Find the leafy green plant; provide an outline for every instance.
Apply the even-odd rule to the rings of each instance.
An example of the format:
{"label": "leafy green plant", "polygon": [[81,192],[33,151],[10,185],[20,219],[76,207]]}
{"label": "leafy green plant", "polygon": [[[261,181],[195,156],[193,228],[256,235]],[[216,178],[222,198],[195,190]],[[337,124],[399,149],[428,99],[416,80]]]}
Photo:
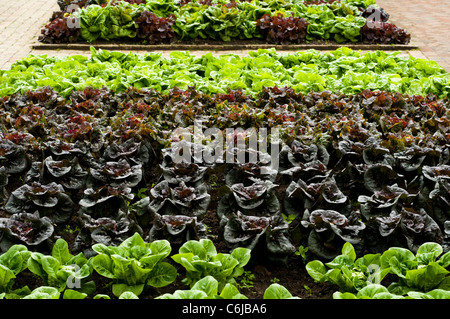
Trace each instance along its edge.
{"label": "leafy green plant", "polygon": [[[240,294],[238,290],[234,285],[227,283],[219,293],[219,283],[213,276],[206,276],[195,283],[193,287],[189,290],[178,290],[171,294],[165,294],[158,297],[155,299],[249,299],[244,295]],[[293,297],[291,293],[282,285],[274,283],[267,288],[264,293],[263,299],[300,299],[297,297]]]}
{"label": "leafy green plant", "polygon": [[277,283],[273,283],[265,290],[264,294],[263,299],[300,299],[299,297],[295,297],[290,293],[288,289],[281,285]]}
{"label": "leafy green plant", "polygon": [[27,264],[31,253],[24,245],[13,245],[4,253],[0,257],[0,295],[3,293],[9,293],[14,283],[14,280],[18,274],[27,268]]}
{"label": "leafy green plant", "polygon": [[307,263],[306,268],[307,272],[315,281],[322,282],[329,282],[339,287],[340,291],[347,292],[356,292],[372,281],[378,283],[389,273],[389,269],[384,269],[380,267],[381,254],[367,254],[357,259],[355,251],[352,245],[347,242],[342,246],[342,254],[337,256],[330,262],[324,264],[321,260],[315,260]]}
{"label": "leafy green plant", "polygon": [[231,254],[218,253],[212,241],[208,239],[200,239],[199,241],[191,240],[182,245],[179,250],[179,253],[172,256],[173,260],[178,263],[186,269],[186,276],[182,281],[186,284],[192,287],[200,279],[209,275],[215,278],[219,283],[219,292],[229,283],[236,286],[236,277],[241,276],[244,272],[243,267],[247,264],[250,259],[250,250],[245,248],[240,247],[233,250]]}
{"label": "leafy green plant", "polygon": [[250,271],[244,271],[244,272],[241,276],[238,281],[238,288],[240,289],[251,288],[255,285],[254,284],[253,280],[255,279],[255,275]]}
{"label": "leafy green plant", "polygon": [[[311,261],[305,266],[311,278],[321,282],[327,281],[338,286],[340,291],[335,293],[333,297],[337,299],[387,299],[408,297],[430,299],[440,296],[446,298],[450,287],[450,272],[446,269],[450,264],[450,252],[444,253],[441,245],[433,242],[428,242],[421,245],[416,254],[405,248],[397,247],[392,247],[381,254],[367,254],[357,259],[353,246],[349,243],[344,244],[341,255],[337,256],[333,261],[325,264],[318,260]],[[387,288],[381,284],[384,277],[389,274],[394,275],[396,279]]]}
{"label": "leafy green plant", "polygon": [[53,246],[51,255],[47,255],[37,252],[32,252],[27,263],[28,269],[33,273],[42,278],[45,285],[56,288],[60,292],[64,291],[67,287],[71,289],[75,288],[82,292],[87,292],[89,293],[95,290],[95,284],[93,281],[87,282],[92,272],[92,266],[90,261],[81,252],[77,255],[72,255],[69,251],[68,245],[66,241],[62,239],[58,239]]}
{"label": "leafy green plant", "polygon": [[247,297],[239,293],[238,289],[232,284],[228,283],[223,287],[219,294],[219,281],[212,276],[209,275],[199,280],[193,285],[191,289],[187,290],[178,290],[171,294],[168,293],[155,298],[158,299],[247,299]]}
{"label": "leafy green plant", "polygon": [[29,294],[28,295],[23,297],[23,299],[59,299],[60,297],[60,292],[57,288],[48,286],[42,286],[35,289]]}
{"label": "leafy green plant", "polygon": [[389,291],[385,286],[378,284],[370,284],[360,289],[356,294],[349,292],[335,292],[333,295],[333,299],[404,299],[404,297],[402,296],[391,293]]}
{"label": "leafy green plant", "polygon": [[394,274],[400,279],[396,282],[394,282],[388,287],[390,291],[400,295],[403,295],[411,291],[427,292],[436,289],[450,290],[450,279],[449,272],[446,268],[450,265],[450,252],[443,254],[442,246],[437,243],[429,242],[421,245],[416,254],[404,248],[397,247],[393,247],[384,252],[380,260],[382,268],[389,269],[390,273]]}
{"label": "leafy green plant", "polygon": [[114,295],[119,296],[126,291],[130,291],[139,296],[145,288],[149,286],[156,287],[163,287],[173,282],[177,276],[177,271],[172,265],[162,260],[170,255],[171,249],[170,243],[166,240],[160,240],[150,243],[146,243],[138,233],[136,233],[124,241],[118,246],[107,246],[103,244],[94,244],[93,249],[99,254],[92,259],[92,266],[102,276],[112,279],[114,283],[112,289]]}

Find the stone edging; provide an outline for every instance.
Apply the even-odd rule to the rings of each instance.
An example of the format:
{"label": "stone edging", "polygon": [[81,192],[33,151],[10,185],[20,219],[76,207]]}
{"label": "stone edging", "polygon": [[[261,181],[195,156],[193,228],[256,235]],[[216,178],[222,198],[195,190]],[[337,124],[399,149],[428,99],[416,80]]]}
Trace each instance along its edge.
{"label": "stone edging", "polygon": [[187,44],[179,43],[169,44],[149,45],[114,43],[105,43],[101,44],[93,43],[50,44],[38,43],[32,44],[32,49],[41,50],[84,50],[88,51],[91,46],[95,47],[96,49],[113,50],[147,51],[152,50],[189,51],[193,50],[197,51],[201,50],[210,51],[233,50],[253,50],[274,48],[278,50],[305,50],[312,49],[328,51],[329,50],[335,50],[343,46],[356,50],[377,50],[396,51],[415,50],[420,48],[416,44],[401,45],[353,43],[345,44],[306,44],[285,45],[263,44]]}

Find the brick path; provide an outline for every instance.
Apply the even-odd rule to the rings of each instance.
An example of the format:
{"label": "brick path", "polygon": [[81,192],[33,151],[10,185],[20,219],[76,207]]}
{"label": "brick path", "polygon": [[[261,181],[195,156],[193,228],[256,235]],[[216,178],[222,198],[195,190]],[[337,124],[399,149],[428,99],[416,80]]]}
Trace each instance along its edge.
{"label": "brick path", "polygon": [[[378,4],[386,10],[391,16],[390,21],[400,27],[406,28],[412,35],[412,40],[420,47],[421,51],[410,51],[409,54],[419,57],[426,57],[436,61],[450,73],[450,0],[377,0]],[[53,11],[59,10],[56,0],[0,0],[0,69],[6,69],[15,61],[31,53],[36,54],[61,55],[72,54],[82,54],[89,55],[89,52],[71,51],[64,50],[58,51],[42,51],[32,50],[31,46],[36,40],[43,25],[47,23]],[[198,54],[203,53],[199,50]]]}
{"label": "brick path", "polygon": [[400,27],[407,29],[411,35],[412,39],[420,48],[423,54],[429,59],[436,61],[448,72],[450,72],[450,0],[376,0],[377,4],[390,14],[389,21]]}
{"label": "brick path", "polygon": [[31,51],[31,44],[36,38],[41,28],[49,19],[53,11],[59,10],[56,0],[0,0],[0,69],[8,68],[17,59],[27,56]]}

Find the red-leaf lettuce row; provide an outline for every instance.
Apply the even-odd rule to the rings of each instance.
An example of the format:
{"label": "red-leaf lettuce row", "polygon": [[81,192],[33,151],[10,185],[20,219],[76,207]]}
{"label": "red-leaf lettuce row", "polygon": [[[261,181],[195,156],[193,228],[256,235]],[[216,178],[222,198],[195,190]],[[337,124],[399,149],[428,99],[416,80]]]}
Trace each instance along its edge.
{"label": "red-leaf lettuce row", "polygon": [[388,22],[378,21],[372,21],[368,20],[365,25],[361,28],[360,33],[364,42],[372,43],[387,44],[409,44],[411,37],[407,30],[398,27],[394,24]]}
{"label": "red-leaf lettuce row", "polygon": [[48,250],[47,244],[47,240],[51,240],[54,233],[54,226],[51,220],[47,217],[41,217],[37,211],[32,213],[22,213],[14,214],[8,218],[0,218],[0,249],[5,253],[12,245],[21,244],[34,247],[35,250],[41,248],[44,250]]}
{"label": "red-leaf lettuce row", "polygon": [[38,211],[40,216],[47,217],[55,224],[60,224],[68,222],[71,219],[74,205],[70,197],[61,185],[54,182],[47,184],[42,184],[38,182],[33,182],[29,184],[25,184],[14,190],[5,205],[5,209],[9,214],[32,213]]}

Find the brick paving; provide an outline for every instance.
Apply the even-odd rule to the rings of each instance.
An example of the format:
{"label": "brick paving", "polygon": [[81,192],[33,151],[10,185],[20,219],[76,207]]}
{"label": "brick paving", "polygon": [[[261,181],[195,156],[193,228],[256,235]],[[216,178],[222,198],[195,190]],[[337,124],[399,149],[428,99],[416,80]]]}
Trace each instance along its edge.
{"label": "brick paving", "polygon": [[56,0],[0,0],[0,69],[9,68],[12,63],[16,60],[25,57],[32,51],[31,46],[37,37],[41,28],[48,20],[53,12],[59,9]]}
{"label": "brick paving", "polygon": [[[412,35],[412,41],[420,47],[420,51],[403,52],[416,57],[425,57],[436,61],[450,73],[450,38],[448,34],[450,30],[450,0],[377,0],[378,4],[386,10],[391,16],[390,21],[400,27],[406,28]],[[62,50],[58,51],[40,50],[33,50],[32,45],[37,42],[37,38],[43,25],[45,25],[53,12],[59,9],[56,0],[0,0],[0,69],[9,68],[13,62],[30,54],[64,55],[71,54],[78,54],[89,55],[90,51],[74,51]],[[197,51],[192,54],[203,54],[205,51]],[[246,54],[246,50],[234,53]],[[220,54],[226,52],[220,51],[213,54]],[[165,56],[169,52],[164,52]]]}
{"label": "brick paving", "polygon": [[450,72],[450,0],[376,0],[377,4],[390,14],[389,21],[400,27],[407,29],[411,35],[412,40],[417,44],[424,55],[428,58],[437,62],[448,72]]}

